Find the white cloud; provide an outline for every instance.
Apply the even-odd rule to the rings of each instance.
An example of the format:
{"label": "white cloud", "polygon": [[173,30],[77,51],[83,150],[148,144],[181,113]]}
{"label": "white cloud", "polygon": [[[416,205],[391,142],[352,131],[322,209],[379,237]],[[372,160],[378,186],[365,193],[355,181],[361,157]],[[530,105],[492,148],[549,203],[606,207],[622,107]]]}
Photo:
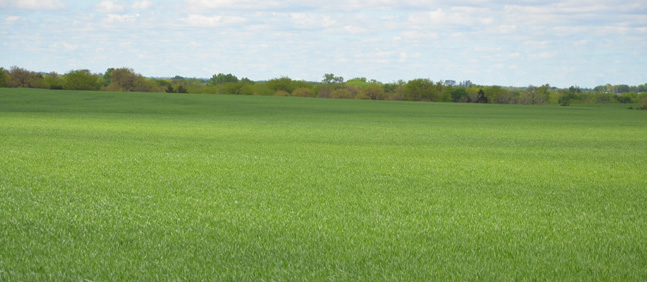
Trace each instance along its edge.
{"label": "white cloud", "polygon": [[488,25],[494,23],[494,19],[490,17],[483,17],[481,13],[475,13],[476,10],[466,9],[452,9],[446,10],[439,8],[433,11],[415,12],[410,13],[409,16],[407,25],[413,28],[420,29],[424,29],[432,27],[445,28],[456,26],[471,26],[469,27]]}
{"label": "white cloud", "polygon": [[404,39],[408,41],[416,41],[435,40],[439,38],[439,34],[437,32],[423,31],[404,31],[396,38],[403,39]]}
{"label": "white cloud", "polygon": [[205,16],[201,15],[191,14],[187,18],[183,19],[183,22],[190,26],[201,27],[211,27],[242,23],[243,23],[247,20],[245,18],[233,16],[223,16],[219,15],[215,16]]}
{"label": "white cloud", "polygon": [[58,0],[0,0],[0,7],[5,7],[22,9],[31,10],[55,10],[64,8],[65,4]]}
{"label": "white cloud", "polygon": [[17,16],[9,16],[5,18],[5,24],[7,25],[11,25],[13,24],[21,18]]}
{"label": "white cloud", "polygon": [[290,20],[293,26],[300,28],[326,28],[334,26],[337,22],[329,16],[325,15],[320,15],[312,13],[290,13]]}
{"label": "white cloud", "polygon": [[137,9],[147,9],[151,7],[153,3],[151,1],[145,0],[144,1],[140,1],[136,2],[132,5],[132,8]]}
{"label": "white cloud", "polygon": [[60,42],[53,45],[55,48],[60,49],[64,51],[73,51],[78,49],[79,47],[78,45],[74,44],[70,44],[66,42]]}
{"label": "white cloud", "polygon": [[499,25],[498,27],[498,31],[501,33],[512,33],[516,31],[517,30],[517,26],[513,24],[511,25],[503,24],[505,25]]}
{"label": "white cloud", "polygon": [[557,52],[555,51],[551,51],[553,52],[541,52],[533,54],[530,55],[531,58],[540,59],[549,59],[553,58],[557,56]]}
{"label": "white cloud", "polygon": [[119,4],[112,1],[102,1],[95,6],[95,10],[105,13],[117,13],[122,12],[125,8],[124,6]]}
{"label": "white cloud", "polygon": [[123,23],[131,23],[136,21],[136,20],[139,16],[139,14],[129,15],[114,14],[110,14],[104,19],[104,23],[118,23],[116,22]]}
{"label": "white cloud", "polygon": [[297,1],[266,1],[244,0],[186,0],[185,2],[187,7],[193,11],[218,10],[226,9],[229,10],[259,10],[278,9],[282,7],[286,7],[300,3]]}

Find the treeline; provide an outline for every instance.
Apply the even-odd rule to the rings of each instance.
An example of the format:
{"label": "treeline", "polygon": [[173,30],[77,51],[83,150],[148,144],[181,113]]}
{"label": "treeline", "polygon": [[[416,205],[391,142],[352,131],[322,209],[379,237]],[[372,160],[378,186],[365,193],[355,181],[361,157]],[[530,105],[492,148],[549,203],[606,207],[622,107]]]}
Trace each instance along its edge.
{"label": "treeline", "polygon": [[599,86],[592,89],[584,89],[574,86],[563,89],[556,88],[549,85],[523,87],[523,88],[475,85],[468,81],[457,83],[451,80],[435,81],[423,78],[389,83],[384,83],[360,77],[347,80],[333,74],[324,74],[322,81],[314,82],[295,80],[288,77],[275,78],[267,81],[253,81],[247,78],[239,78],[232,74],[215,74],[209,79],[188,78],[177,76],[170,78],[153,78],[145,77],[128,68],[110,68],[101,74],[92,73],[88,70],[73,70],[62,75],[55,73],[39,73],[13,66],[8,70],[0,67],[0,87],[15,87],[78,90],[91,90],[147,92],[223,94],[248,95],[287,96],[349,99],[392,100],[477,103],[514,104],[540,105],[545,104],[560,104],[566,106],[572,103],[640,103],[640,108],[647,109],[647,84],[635,86],[621,85],[609,85]]}

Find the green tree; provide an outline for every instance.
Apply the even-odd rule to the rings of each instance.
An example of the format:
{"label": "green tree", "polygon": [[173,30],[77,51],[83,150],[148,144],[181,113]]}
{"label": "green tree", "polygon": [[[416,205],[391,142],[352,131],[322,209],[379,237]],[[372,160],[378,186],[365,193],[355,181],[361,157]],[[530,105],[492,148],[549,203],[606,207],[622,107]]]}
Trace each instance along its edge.
{"label": "green tree", "polygon": [[112,82],[111,79],[111,75],[114,70],[114,68],[108,68],[104,74],[103,75],[103,86],[107,86]]}
{"label": "green tree", "polygon": [[467,91],[465,87],[452,87],[451,90],[451,97],[453,102],[467,102],[469,98],[468,95]]}
{"label": "green tree", "polygon": [[372,84],[370,81],[369,83],[365,77],[360,77],[358,78],[354,78],[347,81],[346,82],[347,85],[352,85],[357,88],[360,89],[367,87]]}
{"label": "green tree", "polygon": [[252,95],[254,92],[253,88],[251,84],[244,82],[240,81],[238,82],[229,82],[221,85],[221,93],[227,94],[244,95]]}
{"label": "green tree", "polygon": [[187,89],[182,85],[178,85],[176,91],[174,92],[179,93],[188,93],[188,89]]}
{"label": "green tree", "polygon": [[45,87],[46,88],[52,89],[56,89],[58,90],[63,89],[63,78],[60,76],[55,72],[52,72],[48,74],[43,76]]}
{"label": "green tree", "polygon": [[525,104],[533,105],[538,104],[546,104],[549,100],[550,95],[549,91],[550,87],[549,83],[539,87],[529,86],[526,90],[521,93],[520,103]]}
{"label": "green tree", "polygon": [[0,87],[7,87],[7,76],[8,76],[7,72],[4,68],[0,67]]}
{"label": "green tree", "polygon": [[614,87],[616,92],[614,93],[625,93],[630,91],[630,87],[628,85],[622,84],[621,85],[617,85]]}
{"label": "green tree", "polygon": [[637,94],[633,92],[628,92],[620,95],[616,98],[617,101],[621,103],[633,103],[635,102],[637,98]]}
{"label": "green tree", "polygon": [[217,73],[219,74],[214,74],[211,78],[206,84],[208,87],[213,86],[221,84],[230,83],[235,83],[239,81],[239,80],[235,75],[229,74]]}
{"label": "green tree", "polygon": [[63,88],[67,90],[99,90],[101,86],[100,76],[92,74],[89,70],[85,69],[83,70],[73,70],[67,73],[63,77]]}
{"label": "green tree", "polygon": [[486,87],[484,91],[485,95],[488,99],[489,103],[502,104],[511,104],[516,103],[516,97],[507,89],[503,87],[499,86],[492,86],[490,87]]}
{"label": "green tree", "polygon": [[[442,83],[436,84],[428,79],[416,79],[408,81],[404,88],[404,93],[407,100],[414,101],[444,101],[442,94],[441,96],[442,87]],[[451,97],[450,94],[446,96]]]}
{"label": "green tree", "polygon": [[292,93],[293,90],[297,88],[293,80],[288,77],[280,77],[282,78],[278,78],[272,79],[267,82],[266,81],[266,86],[270,89],[275,92],[278,91],[284,91],[290,93]]}
{"label": "green tree", "polygon": [[322,81],[323,84],[340,84],[344,82],[344,81],[343,77],[339,76],[335,76],[334,74],[330,73],[328,74],[324,74],[324,77]]}

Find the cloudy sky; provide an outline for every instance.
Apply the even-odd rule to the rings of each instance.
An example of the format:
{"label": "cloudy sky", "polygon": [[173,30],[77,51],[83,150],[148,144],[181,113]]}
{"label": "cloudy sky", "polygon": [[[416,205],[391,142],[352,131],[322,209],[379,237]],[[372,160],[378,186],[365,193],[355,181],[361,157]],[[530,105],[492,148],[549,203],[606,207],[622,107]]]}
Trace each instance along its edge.
{"label": "cloudy sky", "polygon": [[227,0],[146,0],[140,1],[0,0],[0,66],[7,68],[15,65],[29,70],[64,73],[74,69],[89,69],[94,72],[103,72],[110,67],[129,67],[145,76],[167,77],[176,75],[207,78],[216,73],[230,73],[255,80],[264,80],[282,76],[319,82],[325,73],[333,73],[344,78],[365,77],[385,82],[418,78],[465,80],[488,85],[520,86],[548,84],[560,87],[576,86],[591,87],[608,83],[637,85],[647,83],[647,1],[571,0],[564,1],[536,0],[505,1],[499,0],[330,0],[326,1],[294,0],[277,1]]}

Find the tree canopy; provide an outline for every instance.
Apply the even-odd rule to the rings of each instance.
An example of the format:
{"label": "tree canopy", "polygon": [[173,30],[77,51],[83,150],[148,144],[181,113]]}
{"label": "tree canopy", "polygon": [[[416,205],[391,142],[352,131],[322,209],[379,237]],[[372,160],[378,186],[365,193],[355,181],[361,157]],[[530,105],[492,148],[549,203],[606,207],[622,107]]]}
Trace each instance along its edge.
{"label": "tree canopy", "polygon": [[647,83],[635,86],[623,84],[615,85],[610,84],[598,86],[592,89],[586,89],[575,86],[561,89],[545,84],[540,86],[512,87],[477,85],[468,80],[457,82],[453,80],[439,80],[435,82],[427,78],[418,78],[407,81],[401,80],[388,83],[383,83],[364,77],[355,77],[345,82],[343,77],[328,73],[324,74],[320,82],[296,80],[286,76],[255,82],[247,78],[240,79],[231,73],[216,73],[210,79],[190,78],[177,75],[171,78],[147,78],[129,68],[108,68],[104,73],[94,74],[85,69],[70,71],[62,76],[55,73],[40,73],[13,66],[8,70],[0,67],[0,87],[21,87],[78,90],[92,90],[185,93],[223,94],[246,95],[265,95],[374,100],[395,100],[445,102],[458,102],[537,105],[552,104],[569,105],[573,103],[642,103],[647,100]]}

